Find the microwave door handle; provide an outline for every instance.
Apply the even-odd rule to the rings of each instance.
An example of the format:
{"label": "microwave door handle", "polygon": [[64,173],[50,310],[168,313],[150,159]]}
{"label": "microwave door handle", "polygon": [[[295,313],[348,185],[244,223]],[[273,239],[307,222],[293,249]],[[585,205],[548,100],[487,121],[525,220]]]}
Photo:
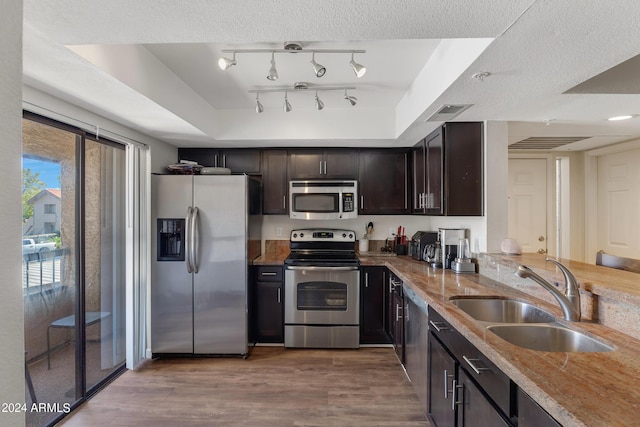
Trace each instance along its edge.
{"label": "microwave door handle", "polygon": [[194,273],[198,273],[199,269],[199,248],[200,232],[198,224],[199,224],[199,210],[196,206],[193,210],[191,231],[192,235],[191,243],[192,245],[192,259],[193,269]]}
{"label": "microwave door handle", "polygon": [[188,273],[192,273],[193,269],[191,251],[191,222],[193,211],[192,207],[188,207],[186,216],[185,221],[186,228],[185,233],[185,239],[186,265]]}

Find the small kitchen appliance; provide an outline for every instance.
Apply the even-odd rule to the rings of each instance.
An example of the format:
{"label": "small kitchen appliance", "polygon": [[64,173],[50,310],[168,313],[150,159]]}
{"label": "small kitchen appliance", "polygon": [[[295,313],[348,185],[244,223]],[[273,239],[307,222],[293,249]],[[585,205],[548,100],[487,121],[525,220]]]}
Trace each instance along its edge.
{"label": "small kitchen appliance", "polygon": [[417,231],[412,237],[409,243],[409,255],[414,259],[420,261],[426,261],[427,259],[425,256],[425,249],[430,245],[434,245],[438,238],[438,232],[434,231]]}
{"label": "small kitchen appliance", "polygon": [[467,238],[467,229],[457,228],[439,228],[439,239],[441,247],[442,261],[443,267],[449,269],[451,268],[451,263],[456,259],[458,250],[458,245],[461,239]]}
{"label": "small kitchen appliance", "polygon": [[470,254],[469,246],[469,242],[467,238],[460,238],[457,249],[457,255],[454,261],[451,262],[451,268],[453,272],[460,273],[475,273],[476,269],[476,265],[472,260]]}

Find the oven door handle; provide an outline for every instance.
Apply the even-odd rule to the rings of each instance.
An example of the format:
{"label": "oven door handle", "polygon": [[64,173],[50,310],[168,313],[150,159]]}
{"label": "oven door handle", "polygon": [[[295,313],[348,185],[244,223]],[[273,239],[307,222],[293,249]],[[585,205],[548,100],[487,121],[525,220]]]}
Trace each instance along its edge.
{"label": "oven door handle", "polygon": [[286,269],[291,270],[302,270],[325,271],[352,271],[360,269],[356,266],[332,266],[334,267],[328,266],[286,266]]}

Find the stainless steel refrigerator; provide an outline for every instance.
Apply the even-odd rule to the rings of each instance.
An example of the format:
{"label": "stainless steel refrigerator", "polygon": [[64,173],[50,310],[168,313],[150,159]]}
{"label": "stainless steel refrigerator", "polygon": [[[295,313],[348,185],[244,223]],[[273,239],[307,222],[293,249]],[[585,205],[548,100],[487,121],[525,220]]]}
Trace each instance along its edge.
{"label": "stainless steel refrigerator", "polygon": [[261,223],[259,182],[245,175],[153,175],[151,199],[152,226],[151,311],[151,348],[154,356],[165,354],[248,355],[248,267],[251,260],[260,255]]}

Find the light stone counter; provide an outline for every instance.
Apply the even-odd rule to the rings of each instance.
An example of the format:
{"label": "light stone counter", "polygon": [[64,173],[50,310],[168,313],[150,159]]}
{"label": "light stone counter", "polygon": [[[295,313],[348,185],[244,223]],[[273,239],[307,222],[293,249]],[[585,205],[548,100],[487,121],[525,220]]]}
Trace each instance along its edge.
{"label": "light stone counter", "polygon": [[[595,336],[602,341],[616,347],[615,351],[600,353],[541,352],[518,347],[503,340],[448,301],[450,297],[456,295],[500,295],[530,302],[555,314],[562,324],[560,309],[555,301],[547,302],[514,287],[506,286],[495,280],[479,274],[455,274],[449,270],[433,269],[427,263],[414,261],[405,255],[391,258],[361,258],[362,265],[385,265],[458,330],[489,359],[558,421],[565,426],[627,426],[638,425],[640,409],[640,340],[609,327],[591,322],[571,323],[570,328]],[[600,298],[618,298],[633,302],[640,296],[633,287],[634,279],[623,272],[597,270],[605,268],[567,262],[567,266],[575,273],[584,291],[598,290]],[[482,259],[480,265],[493,263],[499,277],[508,283],[517,278],[509,268],[521,263],[531,266],[538,272],[547,270],[560,281],[563,277],[544,261],[544,257],[523,257],[505,261],[495,258]],[[606,279],[618,282],[621,288],[611,288],[596,284]]]}

